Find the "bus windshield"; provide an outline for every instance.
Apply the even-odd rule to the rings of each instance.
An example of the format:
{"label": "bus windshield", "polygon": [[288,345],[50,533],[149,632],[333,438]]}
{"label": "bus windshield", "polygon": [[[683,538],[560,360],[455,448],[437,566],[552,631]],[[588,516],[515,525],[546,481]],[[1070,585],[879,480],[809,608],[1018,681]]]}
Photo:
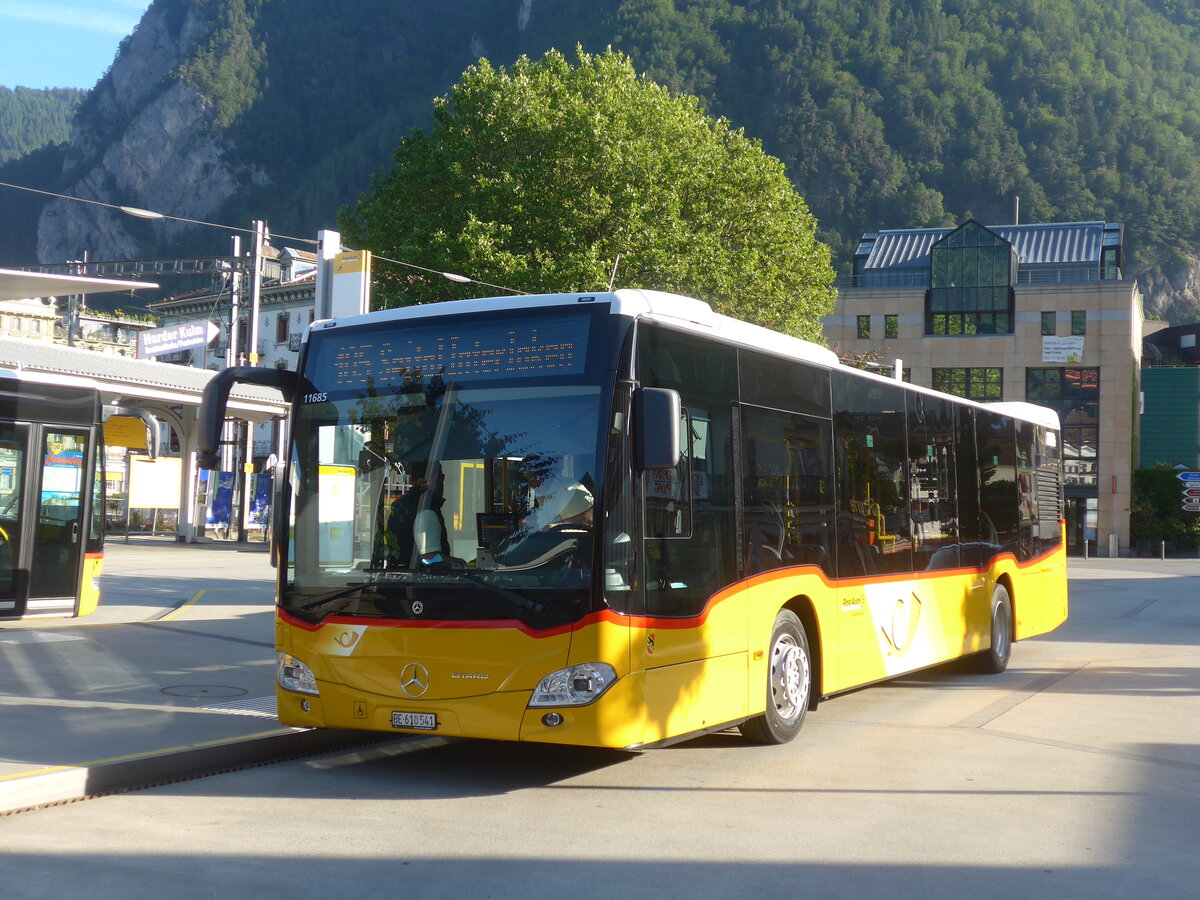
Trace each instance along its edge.
{"label": "bus windshield", "polygon": [[398,389],[333,392],[314,384],[316,402],[300,403],[294,425],[291,467],[291,532],[286,587],[279,604],[291,614],[314,621],[330,615],[481,620],[516,618],[539,628],[573,621],[591,608],[593,560],[592,525],[598,487],[597,454],[604,388],[579,378],[562,381],[467,378],[460,383],[412,371]]}

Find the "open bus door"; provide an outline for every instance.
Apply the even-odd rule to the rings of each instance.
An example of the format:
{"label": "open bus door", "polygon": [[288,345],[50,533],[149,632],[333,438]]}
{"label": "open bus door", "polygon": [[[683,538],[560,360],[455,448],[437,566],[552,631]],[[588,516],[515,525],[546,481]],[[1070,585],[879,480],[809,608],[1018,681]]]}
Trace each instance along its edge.
{"label": "open bus door", "polygon": [[78,615],[91,610],[95,602],[85,574],[85,554],[92,533],[94,471],[98,461],[97,427],[5,422],[0,423],[0,488],[4,488],[0,504],[0,618]]}

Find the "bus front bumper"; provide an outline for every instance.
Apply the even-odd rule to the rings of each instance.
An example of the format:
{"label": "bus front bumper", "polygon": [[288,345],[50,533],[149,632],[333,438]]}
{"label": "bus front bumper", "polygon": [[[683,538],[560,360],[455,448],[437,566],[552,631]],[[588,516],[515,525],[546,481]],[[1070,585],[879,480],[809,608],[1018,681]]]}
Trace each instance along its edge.
{"label": "bus front bumper", "polygon": [[638,676],[620,678],[591,705],[574,707],[528,707],[531,691],[514,691],[443,700],[413,700],[354,691],[328,682],[319,683],[319,696],[296,693],[277,687],[277,706],[280,723],[291,727],[351,729],[401,734],[418,734],[512,741],[524,741],[613,748],[638,747],[644,734],[635,701]]}

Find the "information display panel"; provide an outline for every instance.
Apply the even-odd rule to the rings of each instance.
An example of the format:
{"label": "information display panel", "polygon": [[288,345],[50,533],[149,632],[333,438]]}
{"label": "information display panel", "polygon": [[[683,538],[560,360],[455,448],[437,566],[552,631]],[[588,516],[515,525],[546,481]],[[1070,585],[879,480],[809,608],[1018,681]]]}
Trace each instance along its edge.
{"label": "information display panel", "polygon": [[586,314],[511,318],[486,321],[400,322],[384,331],[379,328],[321,335],[314,343],[314,356],[305,368],[308,373],[319,373],[320,389],[337,394],[367,390],[395,390],[439,376],[446,381],[460,384],[481,379],[504,379],[579,375],[585,371],[590,319]]}

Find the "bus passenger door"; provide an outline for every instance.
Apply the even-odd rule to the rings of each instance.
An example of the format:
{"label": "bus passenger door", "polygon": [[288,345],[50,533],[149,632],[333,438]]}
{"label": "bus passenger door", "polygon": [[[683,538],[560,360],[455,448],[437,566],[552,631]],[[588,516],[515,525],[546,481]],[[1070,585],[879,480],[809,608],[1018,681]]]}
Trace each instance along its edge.
{"label": "bus passenger door", "polygon": [[24,581],[21,576],[20,551],[22,544],[22,507],[26,497],[25,476],[28,442],[28,426],[14,423],[0,423],[0,617],[21,616],[24,612]]}
{"label": "bus passenger door", "polygon": [[37,479],[39,491],[35,499],[36,516],[25,530],[25,540],[29,542],[29,586],[27,614],[61,614],[74,612],[81,577],[83,548],[86,540],[85,499],[82,490],[88,458],[89,434],[88,430],[42,427],[39,451],[41,466]]}

